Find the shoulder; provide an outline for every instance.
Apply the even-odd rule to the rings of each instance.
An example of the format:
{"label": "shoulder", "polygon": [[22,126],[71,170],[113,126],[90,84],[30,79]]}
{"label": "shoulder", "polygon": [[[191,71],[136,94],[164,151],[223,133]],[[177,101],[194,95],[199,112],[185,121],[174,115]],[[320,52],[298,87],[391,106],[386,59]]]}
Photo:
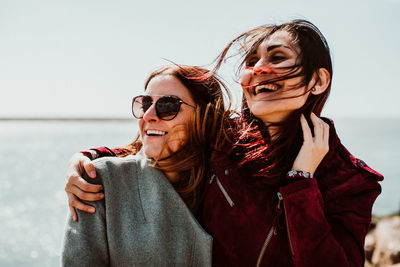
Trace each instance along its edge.
{"label": "shoulder", "polygon": [[144,155],[136,154],[138,155],[132,155],[125,157],[104,157],[94,160],[93,163],[95,167],[98,172],[102,172],[124,171],[128,169],[138,169],[142,170],[148,168],[149,162]]}
{"label": "shoulder", "polygon": [[124,180],[128,180],[132,182],[132,178],[163,175],[159,170],[157,170],[148,165],[150,163],[144,155],[139,154],[125,157],[105,157],[94,160],[93,163],[96,169],[96,179],[92,180],[89,178],[84,178],[92,182],[106,184],[112,181]]}
{"label": "shoulder", "polygon": [[322,119],[330,125],[329,142],[329,152],[321,163],[316,172],[316,176],[322,180],[330,179],[326,182],[329,184],[336,182],[341,184],[346,183],[365,184],[367,187],[369,181],[372,184],[377,185],[377,182],[383,180],[383,176],[368,165],[362,160],[354,156],[341,142],[334,125],[333,120],[325,118]]}
{"label": "shoulder", "polygon": [[92,161],[96,168],[96,169],[111,168],[123,165],[135,163],[141,161],[141,157],[138,155],[132,155],[134,156],[122,157],[116,157],[112,156],[108,157],[103,157],[96,159]]}

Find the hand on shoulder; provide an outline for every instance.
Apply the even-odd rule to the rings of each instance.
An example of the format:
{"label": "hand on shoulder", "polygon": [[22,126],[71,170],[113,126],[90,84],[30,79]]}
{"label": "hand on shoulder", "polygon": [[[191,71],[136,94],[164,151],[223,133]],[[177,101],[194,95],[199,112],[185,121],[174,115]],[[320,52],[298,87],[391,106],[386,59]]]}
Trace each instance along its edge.
{"label": "hand on shoulder", "polygon": [[317,117],[314,113],[311,113],[311,120],[313,124],[314,136],[306,119],[302,113],[300,120],[303,132],[303,144],[292,166],[292,170],[308,172],[313,174],[329,150],[329,125],[321,119]]}

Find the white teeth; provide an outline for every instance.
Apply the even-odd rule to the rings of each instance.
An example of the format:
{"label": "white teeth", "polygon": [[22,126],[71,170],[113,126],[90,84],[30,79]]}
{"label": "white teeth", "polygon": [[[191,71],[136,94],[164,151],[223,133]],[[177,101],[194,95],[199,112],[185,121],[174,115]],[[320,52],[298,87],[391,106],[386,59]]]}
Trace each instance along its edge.
{"label": "white teeth", "polygon": [[257,94],[263,89],[267,89],[272,91],[276,91],[278,88],[278,86],[274,84],[265,84],[267,85],[262,85],[256,86],[254,90],[255,90],[255,94]]}
{"label": "white teeth", "polygon": [[167,134],[167,132],[156,130],[147,130],[146,133],[148,135],[158,135],[162,136]]}

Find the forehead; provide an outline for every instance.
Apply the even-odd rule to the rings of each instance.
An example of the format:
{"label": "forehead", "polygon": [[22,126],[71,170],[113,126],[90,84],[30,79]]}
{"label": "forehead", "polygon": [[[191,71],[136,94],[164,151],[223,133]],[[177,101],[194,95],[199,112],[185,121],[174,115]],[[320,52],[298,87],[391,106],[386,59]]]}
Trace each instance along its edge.
{"label": "forehead", "polygon": [[163,74],[155,76],[149,83],[146,90],[144,95],[174,95],[180,97],[184,101],[193,102],[189,91],[177,78],[172,75],[168,74]]}
{"label": "forehead", "polygon": [[269,50],[270,48],[277,47],[281,47],[285,49],[289,49],[298,54],[300,52],[300,48],[298,46],[294,41],[292,35],[288,32],[284,30],[280,30],[268,36],[260,45],[256,50],[260,49],[264,50],[265,49]]}

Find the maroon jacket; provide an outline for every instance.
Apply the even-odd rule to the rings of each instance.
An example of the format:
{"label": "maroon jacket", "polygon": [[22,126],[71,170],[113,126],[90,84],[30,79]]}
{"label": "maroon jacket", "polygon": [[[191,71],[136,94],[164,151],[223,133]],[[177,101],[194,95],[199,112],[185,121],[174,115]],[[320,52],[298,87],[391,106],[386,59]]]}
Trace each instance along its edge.
{"label": "maroon jacket", "polygon": [[331,122],[330,129],[330,149],[315,173],[315,178],[299,180],[279,188],[250,182],[245,173],[239,173],[233,162],[222,156],[213,163],[217,175],[210,178],[202,209],[201,224],[214,238],[213,261],[214,266],[256,266],[258,260],[261,266],[364,266],[364,241],[371,219],[371,210],[376,197],[382,192],[379,183],[384,177],[353,156],[341,143]]}
{"label": "maroon jacket", "polygon": [[[381,191],[379,182],[384,178],[361,160],[353,157],[341,143],[332,124],[330,126],[330,149],[315,173],[315,178],[296,181],[280,188],[264,185],[258,182],[249,182],[249,177],[240,171],[228,157],[222,155],[212,163],[216,174],[208,179],[203,203],[199,218],[201,225],[214,237],[213,250],[213,266],[254,266],[258,263],[262,266],[364,266],[364,241],[371,219],[371,211],[374,201]],[[109,156],[119,154],[121,150],[110,150],[106,148],[96,149],[100,156]]]}

